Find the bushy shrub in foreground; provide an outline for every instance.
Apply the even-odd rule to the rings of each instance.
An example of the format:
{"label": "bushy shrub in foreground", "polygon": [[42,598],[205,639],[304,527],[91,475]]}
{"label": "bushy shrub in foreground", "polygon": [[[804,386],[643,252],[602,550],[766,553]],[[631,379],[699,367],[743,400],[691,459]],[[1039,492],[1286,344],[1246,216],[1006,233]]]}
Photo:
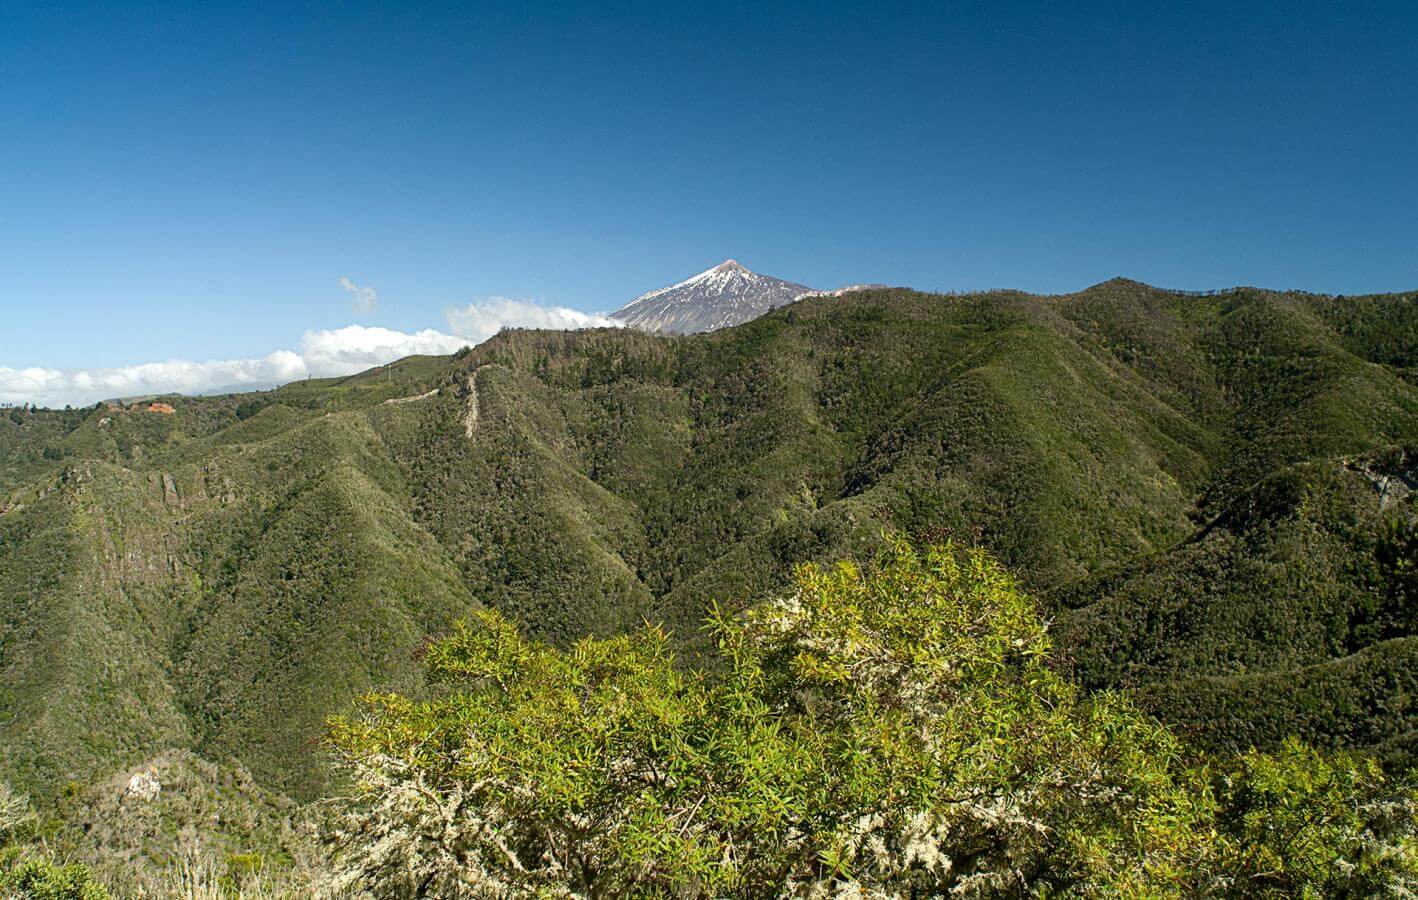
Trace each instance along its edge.
{"label": "bushy shrub in foreground", "polygon": [[19,900],[105,900],[110,895],[83,864],[60,865],[37,853],[34,830],[36,820],[27,796],[17,793],[6,783],[0,781],[0,898]]}
{"label": "bushy shrub in foreground", "polygon": [[368,696],[359,715],[333,722],[332,741],[357,788],[339,825],[342,882],[380,896],[907,896],[1054,894],[1114,896],[1403,892],[1418,884],[1412,794],[1386,783],[1378,769],[1351,757],[1323,758],[1297,745],[1218,766],[1192,757],[1166,730],[1111,693],[1084,699],[1048,667],[1049,639],[1033,605],[985,553],[943,547],[919,553],[900,540],[871,566],[802,567],[789,596],[711,625],[727,664],[714,675],[677,669],[663,633],[655,628],[611,639],[586,639],[565,652],[529,642],[495,612],[482,613],[431,647],[425,663],[437,698],[419,702],[393,693]]}
{"label": "bushy shrub in foreground", "polygon": [[59,865],[45,859],[31,858],[18,864],[9,872],[0,874],[0,896],[25,900],[108,900],[110,894],[93,876],[90,870],[82,864]]}

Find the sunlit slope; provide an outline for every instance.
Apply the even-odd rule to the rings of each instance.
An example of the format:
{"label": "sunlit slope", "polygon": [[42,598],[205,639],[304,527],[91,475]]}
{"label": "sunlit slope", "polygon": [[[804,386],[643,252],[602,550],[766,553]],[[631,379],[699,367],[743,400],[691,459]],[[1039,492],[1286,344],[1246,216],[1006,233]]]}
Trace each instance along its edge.
{"label": "sunlit slope", "polygon": [[88,460],[24,493],[11,510],[0,518],[0,756],[12,781],[53,788],[144,752],[150,745],[186,745],[193,737],[175,690],[171,649],[199,595],[194,573],[178,562],[179,546],[170,537],[175,517],[163,502],[162,486],[146,475]]}
{"label": "sunlit slope", "polygon": [[1213,745],[1240,750],[1298,734],[1318,743],[1380,743],[1418,728],[1418,707],[1414,706],[1413,638],[1418,632],[1418,527],[1418,503],[1403,477],[1418,482],[1418,455],[1390,451],[1353,457],[1341,463],[1311,462],[1281,469],[1234,500],[1223,513],[1173,549],[1128,564],[1077,585],[1064,602],[1083,605],[1060,613],[1056,629],[1081,681],[1089,687],[1122,686],[1140,688],[1146,704],[1171,720],[1196,727]]}
{"label": "sunlit slope", "polygon": [[222,503],[208,505],[191,520],[188,547],[201,574],[205,595],[176,654],[184,705],[199,736],[198,750],[216,758],[235,755],[259,777],[306,794],[318,787],[318,763],[309,744],[326,716],[348,698],[372,686],[404,682],[411,672],[414,651],[424,637],[475,606],[452,563],[434,538],[415,520],[402,475],[365,413],[345,412],[321,418],[280,437],[216,455],[202,474],[236,486]]}
{"label": "sunlit slope", "polygon": [[[310,743],[327,715],[370,686],[402,683],[414,668],[413,654],[423,637],[476,606],[455,569],[433,537],[416,520],[400,474],[374,427],[375,410],[322,414],[255,443],[224,443],[197,462],[141,472],[100,461],[76,463],[34,490],[34,500],[1,517],[6,628],[3,656],[8,751],[19,780],[44,791],[112,765],[132,763],[168,746],[191,747],[219,759],[234,757],[272,785],[305,794],[320,786],[321,759]],[[249,430],[274,411],[269,408],[232,428]]]}

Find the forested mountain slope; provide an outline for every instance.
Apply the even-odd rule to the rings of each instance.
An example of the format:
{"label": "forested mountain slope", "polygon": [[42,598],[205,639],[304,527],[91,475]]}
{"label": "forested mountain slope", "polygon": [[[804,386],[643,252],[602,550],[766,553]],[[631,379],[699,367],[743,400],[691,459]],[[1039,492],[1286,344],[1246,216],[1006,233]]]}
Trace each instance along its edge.
{"label": "forested mountain slope", "polygon": [[1040,297],[1011,292],[945,296],[891,289],[804,300],[734,329],[677,338],[624,330],[503,333],[455,359],[412,359],[342,381],[304,382],[256,395],[171,399],[175,414],[22,411],[0,425],[0,740],[6,777],[44,795],[174,747],[247,766],[264,786],[305,798],[325,788],[320,723],[372,685],[414,690],[420,643],[478,605],[493,606],[552,643],[663,620],[692,661],[714,663],[699,629],[712,602],[739,606],[785,585],[796,562],[864,554],[889,530],[985,545],[1042,601],[1076,677],[1088,686],[1135,688],[1146,705],[1216,744],[1269,743],[1288,733],[1401,753],[1411,732],[1415,453],[1418,437],[1418,295],[1338,298],[1245,289],[1194,297],[1117,279],[1070,296]]}

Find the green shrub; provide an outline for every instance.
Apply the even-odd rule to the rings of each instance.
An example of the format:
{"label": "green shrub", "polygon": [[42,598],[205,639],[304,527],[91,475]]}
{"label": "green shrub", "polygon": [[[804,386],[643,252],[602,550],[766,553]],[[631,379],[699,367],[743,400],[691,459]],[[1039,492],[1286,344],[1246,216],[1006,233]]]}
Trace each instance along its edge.
{"label": "green shrub", "polygon": [[[663,631],[653,628],[611,639],[585,639],[564,652],[528,641],[501,615],[485,611],[430,647],[424,662],[439,696],[422,702],[392,693],[368,696],[359,715],[333,721],[331,740],[356,787],[338,831],[343,884],[389,897],[412,895],[700,896],[1017,894],[1026,891],[1096,896],[1187,895],[1250,890],[1324,890],[1337,885],[1390,886],[1415,873],[1410,798],[1390,791],[1377,770],[1342,757],[1331,762],[1295,748],[1279,758],[1252,753],[1224,778],[1194,764],[1169,732],[1106,692],[1086,701],[1048,668],[1049,639],[1032,603],[984,552],[936,548],[920,554],[896,539],[872,566],[801,567],[787,597],[711,625],[727,664],[714,676],[678,669]],[[1294,814],[1308,803],[1351,813],[1312,821]],[[1385,805],[1395,823],[1385,831],[1365,810]],[[1326,869],[1314,863],[1326,851],[1343,863]]]}
{"label": "green shrub", "polygon": [[59,865],[43,859],[29,859],[0,879],[0,886],[5,889],[6,895],[27,900],[107,900],[109,895],[106,889],[94,879],[88,867],[81,864]]}
{"label": "green shrub", "polygon": [[1350,897],[1410,896],[1418,886],[1418,837],[1415,832],[1418,793],[1388,785],[1375,761],[1344,754],[1325,756],[1291,738],[1275,754],[1249,753],[1237,759],[1215,784],[1221,803],[1216,817],[1219,884],[1229,893],[1273,897],[1345,896]]}

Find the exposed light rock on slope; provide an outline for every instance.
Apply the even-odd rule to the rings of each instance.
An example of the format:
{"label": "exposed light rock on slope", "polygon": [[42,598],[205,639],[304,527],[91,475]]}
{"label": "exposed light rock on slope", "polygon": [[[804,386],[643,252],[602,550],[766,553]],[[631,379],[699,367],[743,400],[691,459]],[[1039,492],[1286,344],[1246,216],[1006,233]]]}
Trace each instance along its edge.
{"label": "exposed light rock on slope", "polygon": [[611,317],[643,330],[677,333],[694,333],[714,330],[744,323],[791,302],[812,290],[805,286],[752,272],[734,260],[729,259],[716,266],[675,285],[646,293],[614,313]]}
{"label": "exposed light rock on slope", "polygon": [[439,393],[439,389],[435,388],[424,393],[412,396],[395,398],[391,398],[383,401],[384,405],[396,405],[410,403],[428,399],[435,396]]}
{"label": "exposed light rock on slope", "polygon": [[465,381],[466,397],[466,405],[462,420],[465,435],[468,439],[473,437],[476,431],[479,417],[479,400],[477,388],[477,374],[487,366],[482,366],[469,373]]}

